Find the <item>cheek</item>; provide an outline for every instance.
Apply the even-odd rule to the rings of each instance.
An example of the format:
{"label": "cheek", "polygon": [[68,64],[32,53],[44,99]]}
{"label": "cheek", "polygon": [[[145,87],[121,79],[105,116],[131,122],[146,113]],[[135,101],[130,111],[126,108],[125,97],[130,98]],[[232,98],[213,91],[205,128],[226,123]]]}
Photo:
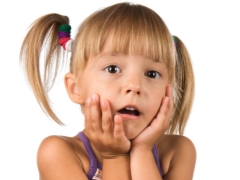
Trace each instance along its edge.
{"label": "cheek", "polygon": [[81,90],[81,94],[84,99],[86,100],[91,97],[92,97],[93,94],[98,94],[99,87],[98,89],[99,84],[94,80],[88,76],[88,78],[87,78],[83,76],[82,79],[83,77],[83,79],[79,85],[79,89]]}
{"label": "cheek", "polygon": [[90,73],[87,73],[83,74],[81,83],[80,84],[79,88],[80,88],[82,92],[82,96],[86,99],[90,97],[94,94],[97,94],[101,97],[99,98],[103,98],[107,99],[107,95],[106,97],[107,91],[109,94],[109,88],[110,90],[112,86],[108,87],[107,85],[110,83],[108,83],[102,78],[101,77],[101,73],[100,75],[90,71]]}
{"label": "cheek", "polygon": [[109,91],[109,88],[106,88],[103,84],[96,82],[98,83],[93,82],[89,83],[88,83],[82,86],[84,87],[82,93],[84,99],[86,100],[91,97],[92,97],[93,94],[97,94],[99,96],[100,100],[104,99],[109,101],[110,100],[115,99],[111,96],[113,96],[113,93],[110,93],[113,91]]}
{"label": "cheek", "polygon": [[156,117],[157,113],[158,114],[160,106],[161,106],[161,101],[156,101],[156,99],[154,104],[153,104],[151,109],[148,110],[150,111],[152,115],[151,119],[155,117]]}
{"label": "cheek", "polygon": [[152,102],[150,106],[149,104],[148,110],[152,112],[152,115],[153,113],[155,117],[158,112],[162,102],[162,100],[165,96],[165,91],[161,91],[163,92],[157,93],[154,95],[154,93],[152,94],[150,102]]}

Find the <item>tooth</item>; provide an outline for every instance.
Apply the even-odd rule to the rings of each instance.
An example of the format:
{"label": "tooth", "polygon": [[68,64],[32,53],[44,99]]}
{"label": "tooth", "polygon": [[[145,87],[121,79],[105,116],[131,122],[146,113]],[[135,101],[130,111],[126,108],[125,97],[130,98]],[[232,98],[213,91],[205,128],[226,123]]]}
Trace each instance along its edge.
{"label": "tooth", "polygon": [[126,107],[127,110],[136,110],[134,108],[130,107]]}

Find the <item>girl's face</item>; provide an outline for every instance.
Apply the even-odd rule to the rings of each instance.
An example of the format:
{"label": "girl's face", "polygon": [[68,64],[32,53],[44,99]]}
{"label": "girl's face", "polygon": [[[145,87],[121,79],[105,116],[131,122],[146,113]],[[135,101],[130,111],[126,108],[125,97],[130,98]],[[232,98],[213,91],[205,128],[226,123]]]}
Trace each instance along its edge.
{"label": "girl's face", "polygon": [[[131,55],[115,53],[108,53],[108,45],[105,45],[103,52],[97,56],[90,59],[79,80],[78,88],[81,93],[82,97],[86,100],[94,94],[98,94],[100,98],[100,101],[104,99],[108,101],[111,107],[112,118],[116,114],[120,115],[123,121],[123,126],[125,134],[128,139],[134,139],[139,133],[145,129],[157,114],[163,97],[165,96],[165,90],[168,83],[168,70],[164,64],[149,58],[139,55]],[[84,112],[84,104],[82,108]]]}

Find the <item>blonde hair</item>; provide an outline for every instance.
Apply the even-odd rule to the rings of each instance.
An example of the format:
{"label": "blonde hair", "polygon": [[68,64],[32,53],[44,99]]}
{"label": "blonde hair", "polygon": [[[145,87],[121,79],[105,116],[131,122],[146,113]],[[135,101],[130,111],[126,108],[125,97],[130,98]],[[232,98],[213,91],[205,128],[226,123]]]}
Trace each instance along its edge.
{"label": "blonde hair", "polygon": [[[89,16],[80,26],[76,35],[72,49],[72,54],[70,60],[70,71],[76,75],[83,71],[90,57],[97,55],[101,52],[107,40],[111,39],[111,47],[110,51],[131,54],[137,54],[152,58],[161,62],[165,63],[168,69],[169,77],[169,82],[173,85],[175,113],[170,123],[169,134],[175,133],[182,134],[190,112],[192,104],[194,88],[194,81],[192,67],[188,53],[183,43],[176,36],[177,42],[174,46],[173,38],[163,20],[152,10],[144,6],[127,3],[119,3],[100,10]],[[39,104],[46,114],[58,123],[63,124],[51,108],[47,94],[48,88],[52,86],[56,77],[60,63],[60,57],[64,55],[62,50],[58,43],[57,28],[64,24],[69,24],[68,17],[57,14],[48,14],[36,20],[33,24],[25,38],[21,47],[20,58],[23,62],[27,77],[31,87]],[[39,66],[40,52],[48,40],[48,50],[45,60],[44,75],[42,80]],[[108,37],[110,33],[112,38]]]}

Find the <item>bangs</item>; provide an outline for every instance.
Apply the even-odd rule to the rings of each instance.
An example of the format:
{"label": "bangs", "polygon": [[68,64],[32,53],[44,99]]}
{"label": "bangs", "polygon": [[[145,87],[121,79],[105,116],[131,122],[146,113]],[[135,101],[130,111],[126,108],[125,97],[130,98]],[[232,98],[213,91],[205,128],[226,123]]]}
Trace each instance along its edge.
{"label": "bangs", "polygon": [[76,50],[75,51],[78,58],[82,57],[84,60],[84,68],[87,61],[91,56],[95,56],[101,53],[105,45],[108,44],[108,51],[111,53],[121,53],[135,55],[140,55],[151,58],[157,61],[162,62],[169,68],[173,67],[174,58],[173,41],[168,29],[162,19],[152,10],[142,5],[134,5],[126,3],[121,3],[98,11],[93,14],[80,26],[77,38]]}
{"label": "bangs", "polygon": [[169,60],[169,55],[171,48],[171,44],[166,37],[168,31],[160,26],[159,19],[153,18],[151,13],[146,11],[141,12],[141,8],[136,7],[134,8],[130,8],[128,12],[124,14],[121,18],[119,16],[113,20],[112,27],[105,30],[104,35],[105,39],[100,39],[100,45],[98,50],[101,52],[103,47],[106,43],[110,45],[108,48],[109,51],[115,53],[120,53],[134,55],[141,55],[162,62],[166,64]]}

